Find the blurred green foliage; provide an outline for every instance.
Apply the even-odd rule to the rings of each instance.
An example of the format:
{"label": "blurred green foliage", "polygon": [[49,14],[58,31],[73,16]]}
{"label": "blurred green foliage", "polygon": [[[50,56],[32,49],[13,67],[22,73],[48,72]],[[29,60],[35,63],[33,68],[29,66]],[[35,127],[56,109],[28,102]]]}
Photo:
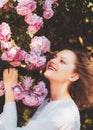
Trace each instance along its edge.
{"label": "blurred green foliage", "polygon": [[[44,26],[34,35],[45,35],[51,42],[51,49],[52,51],[61,49],[64,45],[71,46],[75,47],[79,49],[85,49],[91,53],[92,56],[93,54],[93,0],[58,0],[58,2],[53,8],[55,12],[54,16],[51,19],[47,20],[44,19]],[[24,22],[24,17],[17,15],[15,8],[13,8],[7,12],[4,12],[1,8],[0,11],[0,24],[1,22],[5,22],[9,23],[10,26],[12,31],[12,37],[15,41],[15,43],[23,49],[27,50],[28,52],[29,48],[30,38],[26,31],[28,25]],[[25,106],[20,102],[17,103],[19,122],[18,120],[18,125],[21,126],[26,124],[37,108],[33,107],[29,107]],[[93,130],[93,108],[90,109],[81,111],[81,130]],[[42,16],[43,11],[42,8],[42,2],[43,4],[44,0],[37,0],[38,4],[38,7],[36,11],[35,11],[38,15]],[[39,71],[35,71],[33,76],[38,80],[39,78],[40,73]],[[4,103],[4,96],[0,98],[0,107],[1,109]],[[25,75],[26,71],[24,69],[24,72],[20,69],[21,74]],[[14,6],[16,6],[16,3],[14,3]],[[3,63],[1,63],[2,65],[3,67]],[[1,112],[2,110],[2,109],[0,110]],[[30,75],[32,72],[29,74]],[[37,76],[38,74],[38,78]]]}

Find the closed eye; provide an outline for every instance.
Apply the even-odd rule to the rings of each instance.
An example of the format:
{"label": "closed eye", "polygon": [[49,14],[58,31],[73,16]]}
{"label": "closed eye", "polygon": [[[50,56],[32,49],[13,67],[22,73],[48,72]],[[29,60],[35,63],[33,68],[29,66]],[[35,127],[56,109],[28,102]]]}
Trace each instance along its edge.
{"label": "closed eye", "polygon": [[60,63],[62,63],[66,64],[66,62],[62,59],[61,58]]}

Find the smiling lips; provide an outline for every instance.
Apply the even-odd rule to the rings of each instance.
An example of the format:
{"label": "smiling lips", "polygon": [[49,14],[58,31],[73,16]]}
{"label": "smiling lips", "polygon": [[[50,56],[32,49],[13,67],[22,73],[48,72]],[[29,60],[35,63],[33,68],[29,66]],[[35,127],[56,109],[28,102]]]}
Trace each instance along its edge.
{"label": "smiling lips", "polygon": [[48,69],[54,71],[56,71],[56,68],[53,63],[50,63],[47,68]]}

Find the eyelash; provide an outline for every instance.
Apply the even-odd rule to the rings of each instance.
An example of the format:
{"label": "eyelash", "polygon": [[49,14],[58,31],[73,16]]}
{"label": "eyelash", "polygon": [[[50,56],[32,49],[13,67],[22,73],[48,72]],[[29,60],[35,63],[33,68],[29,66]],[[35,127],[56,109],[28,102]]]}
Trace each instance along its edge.
{"label": "eyelash", "polygon": [[64,60],[61,59],[60,62],[65,64]]}
{"label": "eyelash", "polygon": [[[57,56],[55,52],[52,56],[52,58],[57,58]],[[64,60],[62,59],[61,58],[60,63],[62,63],[66,64]]]}
{"label": "eyelash", "polygon": [[[65,61],[62,59],[61,58],[60,63],[64,63],[65,65]],[[53,55],[53,58],[57,58],[57,56],[55,55]]]}

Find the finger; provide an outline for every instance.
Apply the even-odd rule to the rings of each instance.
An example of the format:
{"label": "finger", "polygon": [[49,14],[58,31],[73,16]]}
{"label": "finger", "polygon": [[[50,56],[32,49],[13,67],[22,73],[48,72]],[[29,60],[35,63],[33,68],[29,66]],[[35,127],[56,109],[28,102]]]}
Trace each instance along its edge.
{"label": "finger", "polygon": [[17,80],[18,76],[18,70],[15,68],[10,68],[9,72],[10,70],[10,74],[11,78],[15,78],[14,79],[16,78]]}
{"label": "finger", "polygon": [[16,72],[15,68],[9,68],[9,75],[11,76],[15,76],[15,72]]}
{"label": "finger", "polygon": [[18,77],[18,70],[16,69],[12,70],[14,71],[14,75],[17,79]]}
{"label": "finger", "polygon": [[3,77],[8,76],[8,69],[5,69],[3,72]]}
{"label": "finger", "polygon": [[13,74],[13,68],[9,68],[9,72],[8,70],[10,76],[11,75]]}
{"label": "finger", "polygon": [[14,75],[18,75],[18,70],[15,68],[13,68],[12,72]]}

